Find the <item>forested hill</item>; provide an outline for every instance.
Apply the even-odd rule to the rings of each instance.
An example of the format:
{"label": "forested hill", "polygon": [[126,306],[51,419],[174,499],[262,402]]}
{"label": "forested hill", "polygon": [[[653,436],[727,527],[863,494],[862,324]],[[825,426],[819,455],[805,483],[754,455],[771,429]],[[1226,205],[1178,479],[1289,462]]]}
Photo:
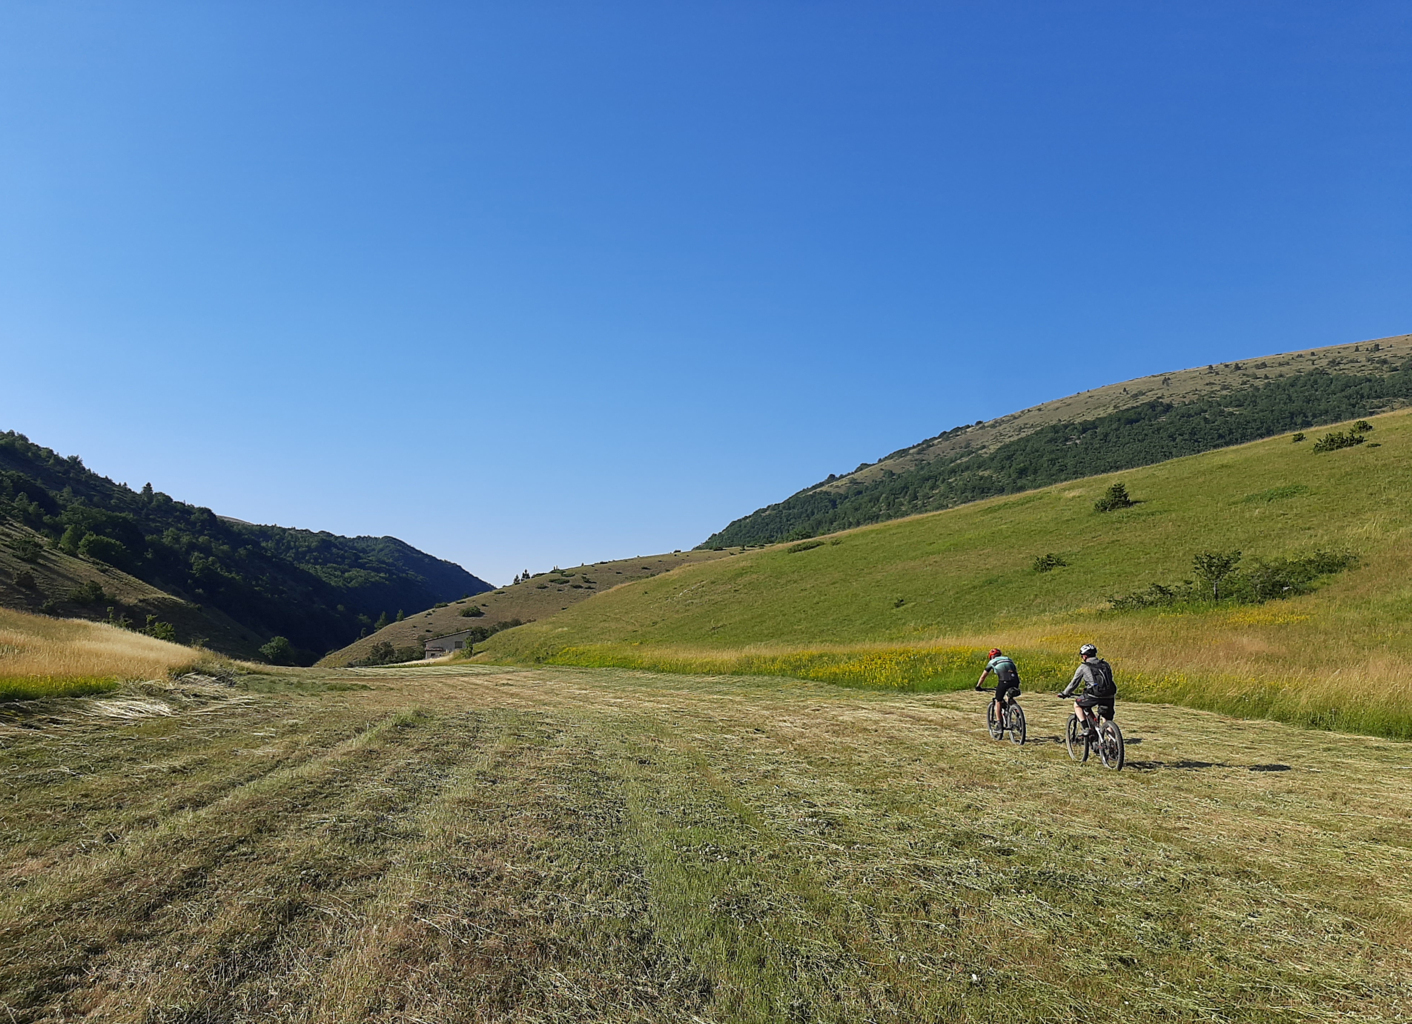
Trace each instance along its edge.
{"label": "forested hill", "polygon": [[816,485],[737,520],[707,539],[701,547],[752,545],[797,539],[940,509],[993,496],[1027,490],[1080,477],[1136,467],[1288,432],[1308,429],[1412,403],[1412,335],[1175,372],[1112,385],[985,422],[961,426]]}
{"label": "forested hill", "polygon": [[377,620],[490,590],[490,585],[455,564],[433,557],[391,537],[345,537],[328,533],[244,523],[174,499],[148,485],[138,492],[87,469],[78,456],[64,457],[12,431],[0,433],[0,522],[22,525],[38,533],[57,551],[111,566],[190,604],[220,611],[247,631],[251,645],[282,635],[294,645],[296,660],[309,662],[331,649],[342,647],[378,624]]}

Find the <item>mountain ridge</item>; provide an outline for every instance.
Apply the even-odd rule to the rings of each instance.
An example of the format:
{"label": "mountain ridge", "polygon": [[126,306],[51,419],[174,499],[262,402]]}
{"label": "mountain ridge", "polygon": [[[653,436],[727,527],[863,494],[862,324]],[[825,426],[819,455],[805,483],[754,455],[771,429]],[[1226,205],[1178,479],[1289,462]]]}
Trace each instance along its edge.
{"label": "mountain ridge", "polygon": [[[127,607],[150,614],[183,609],[182,616],[168,616],[184,642],[202,638],[222,653],[248,657],[273,636],[283,636],[293,645],[292,659],[306,663],[373,630],[374,619],[488,591],[492,585],[461,568],[392,537],[345,537],[327,532],[247,523],[175,499],[147,485],[139,492],[88,469],[78,456],[62,456],[14,431],[0,432],[0,524],[6,526],[3,558],[9,579],[0,578],[0,604],[93,619],[105,613],[121,620]],[[124,584],[114,572],[140,582],[143,586]],[[95,585],[116,602],[98,599]],[[92,583],[85,592],[67,581]],[[113,581],[104,589],[99,576]]]}
{"label": "mountain ridge", "polygon": [[[706,539],[700,547],[768,544],[888,520],[1102,472],[1125,469],[1398,407],[1412,401],[1412,334],[1279,354],[1150,375],[1081,392],[986,421],[962,425],[805,488],[738,519]],[[1163,431],[1150,429],[1153,421],[1200,412],[1204,437],[1187,436],[1185,444],[1153,444],[1149,452],[1134,451],[1129,439],[1122,440],[1124,412],[1145,408],[1151,440]],[[1009,446],[1032,470],[1005,477],[983,461]],[[1045,463],[1073,462],[1070,444],[1089,442],[1090,461],[1057,475],[1034,474]],[[1111,452],[1114,441],[1129,449],[1115,461],[1096,448]],[[1263,406],[1264,421],[1257,423],[1240,411]],[[1401,376],[1379,396],[1367,393],[1396,375]],[[1272,415],[1270,397],[1283,397],[1282,415]],[[1309,407],[1324,398],[1315,415],[1301,415],[1299,403]],[[1178,440],[1185,423],[1166,432]],[[1065,433],[1066,424],[1079,428],[1076,434]],[[1050,436],[1030,441],[1047,429]]]}

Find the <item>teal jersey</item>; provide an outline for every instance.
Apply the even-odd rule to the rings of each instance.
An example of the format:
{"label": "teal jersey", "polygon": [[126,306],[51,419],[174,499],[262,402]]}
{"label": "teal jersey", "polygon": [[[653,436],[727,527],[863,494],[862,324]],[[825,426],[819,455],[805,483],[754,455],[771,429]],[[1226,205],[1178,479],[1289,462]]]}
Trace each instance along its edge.
{"label": "teal jersey", "polygon": [[986,666],[986,671],[994,673],[1000,681],[1007,683],[1018,684],[1020,679],[1017,667],[1011,658],[1001,655],[990,660]]}

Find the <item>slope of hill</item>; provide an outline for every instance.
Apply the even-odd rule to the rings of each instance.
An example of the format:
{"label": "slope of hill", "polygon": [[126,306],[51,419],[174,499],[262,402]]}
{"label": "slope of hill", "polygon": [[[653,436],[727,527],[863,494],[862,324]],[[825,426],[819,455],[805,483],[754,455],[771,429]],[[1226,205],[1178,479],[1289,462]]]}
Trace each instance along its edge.
{"label": "slope of hill", "polygon": [[524,581],[468,599],[442,604],[392,623],[322,658],[320,666],[342,667],[368,659],[376,645],[388,644],[398,660],[407,660],[410,654],[420,652],[426,640],[476,627],[489,634],[511,623],[525,623],[548,618],[583,600],[627,582],[643,580],[689,565],[729,556],[725,552],[698,550],[587,564],[535,575]]}
{"label": "slope of hill", "polygon": [[[6,539],[0,583],[0,603],[81,617],[130,616],[141,622],[154,611],[176,627],[179,641],[201,638],[221,652],[247,657],[274,634],[289,638],[305,662],[368,631],[378,616],[484,592],[491,586],[452,563],[437,559],[391,537],[354,537],[245,523],[175,500],[148,485],[138,492],[88,470],[77,456],[64,457],[13,432],[0,433],[0,531]],[[103,597],[77,586],[86,579],[102,588]]]}
{"label": "slope of hill", "polygon": [[[762,671],[896,686],[941,677],[949,686],[979,674],[974,654],[992,643],[1022,648],[1032,672],[1054,682],[1073,665],[1072,649],[1089,638],[1114,655],[1129,695],[1412,736],[1412,412],[1375,417],[1370,441],[1332,452],[1280,437],[1126,472],[1120,477],[1139,504],[1100,514],[1093,503],[1118,477],[1096,477],[842,533],[829,539],[753,551],[624,587],[544,621],[499,635],[485,645],[492,658],[721,671]],[[1198,552],[1241,550],[1246,566],[1323,550],[1357,555],[1359,567],[1324,578],[1311,593],[1251,606],[1228,600],[1119,611],[1105,600],[1159,583],[1179,589]],[[1051,554],[1059,565],[1039,572],[1036,559]]]}
{"label": "slope of hill", "polygon": [[891,519],[1104,472],[1126,469],[1386,410],[1412,402],[1412,334],[1371,342],[1305,351],[1156,375],[1092,390],[989,421],[956,428],[814,486],[735,521],[703,542],[704,547],[774,543]]}

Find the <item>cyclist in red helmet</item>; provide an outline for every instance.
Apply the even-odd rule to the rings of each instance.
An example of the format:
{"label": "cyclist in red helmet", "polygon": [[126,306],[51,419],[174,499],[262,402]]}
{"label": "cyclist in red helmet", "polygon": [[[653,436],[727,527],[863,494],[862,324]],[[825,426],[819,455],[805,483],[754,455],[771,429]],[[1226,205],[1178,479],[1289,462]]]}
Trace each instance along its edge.
{"label": "cyclist in red helmet", "polygon": [[1004,655],[1000,649],[994,648],[988,652],[988,661],[975,687],[976,691],[981,691],[988,676],[993,672],[996,677],[995,695],[993,701],[996,720],[1003,721],[1003,700],[1008,696],[1017,696],[1020,692],[1021,681],[1017,666],[1012,659]]}

